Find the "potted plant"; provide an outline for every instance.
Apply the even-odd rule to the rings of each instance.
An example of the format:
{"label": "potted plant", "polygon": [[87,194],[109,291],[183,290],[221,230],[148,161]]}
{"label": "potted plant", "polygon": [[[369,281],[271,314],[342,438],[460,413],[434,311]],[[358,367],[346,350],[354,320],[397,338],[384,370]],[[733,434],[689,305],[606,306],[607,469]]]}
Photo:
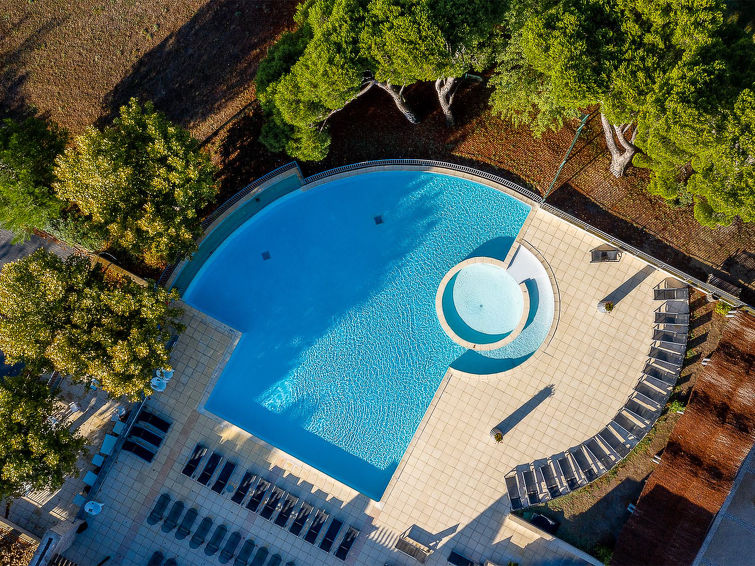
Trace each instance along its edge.
{"label": "potted plant", "polygon": [[612,301],[607,301],[603,300],[605,301],[600,301],[598,304],[598,311],[601,312],[605,313],[609,313],[613,310],[615,305]]}
{"label": "potted plant", "polygon": [[496,443],[498,443],[502,442],[503,438],[503,434],[501,430],[499,428],[495,427],[490,431],[490,435]]}

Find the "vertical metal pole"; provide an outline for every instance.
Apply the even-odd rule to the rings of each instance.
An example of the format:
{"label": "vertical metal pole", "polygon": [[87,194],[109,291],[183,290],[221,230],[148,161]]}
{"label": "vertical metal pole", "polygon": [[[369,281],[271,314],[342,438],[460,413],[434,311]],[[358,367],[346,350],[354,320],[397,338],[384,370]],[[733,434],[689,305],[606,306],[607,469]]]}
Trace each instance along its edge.
{"label": "vertical metal pole", "polygon": [[573,140],[557,170],[553,179],[548,189],[543,197],[543,203],[553,189],[557,180],[571,153],[582,130],[591,114],[583,114],[581,118],[581,122],[576,131]]}

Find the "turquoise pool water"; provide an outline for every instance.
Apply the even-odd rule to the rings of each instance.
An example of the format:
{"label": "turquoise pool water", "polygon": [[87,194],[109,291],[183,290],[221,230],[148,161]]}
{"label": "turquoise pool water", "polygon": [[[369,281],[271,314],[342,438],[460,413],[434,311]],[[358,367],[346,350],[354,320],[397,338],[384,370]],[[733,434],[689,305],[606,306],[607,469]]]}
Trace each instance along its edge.
{"label": "turquoise pool water", "polygon": [[527,204],[486,186],[449,176],[417,172],[373,172],[338,180],[307,190],[298,190],[265,208],[234,231],[201,267],[184,294],[185,302],[244,333],[207,401],[206,409],[374,499],[379,501],[449,366],[466,352],[445,335],[436,317],[435,300],[438,284],[451,267],[469,256],[506,254],[529,212]]}

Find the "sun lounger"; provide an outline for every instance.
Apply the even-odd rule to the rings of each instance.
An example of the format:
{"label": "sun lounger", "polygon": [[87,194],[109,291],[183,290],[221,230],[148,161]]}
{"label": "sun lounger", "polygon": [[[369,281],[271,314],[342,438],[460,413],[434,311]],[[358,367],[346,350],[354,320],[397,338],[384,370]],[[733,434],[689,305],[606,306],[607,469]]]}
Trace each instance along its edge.
{"label": "sun lounger", "polygon": [[575,490],[579,486],[579,482],[576,477],[572,466],[570,462],[566,456],[565,456],[558,459],[558,465],[570,491]]}
{"label": "sun lounger", "polygon": [[552,499],[560,495],[560,488],[553,472],[553,471],[548,463],[546,463],[538,468],[544,480],[547,489]]}
{"label": "sun lounger", "polygon": [[234,503],[241,504],[246,496],[252,485],[257,476],[250,471],[246,471],[238,487],[233,495],[231,499]]}
{"label": "sun lounger", "polygon": [[267,558],[269,551],[266,547],[262,547],[258,549],[256,554],[250,565],[251,566],[262,566]]}
{"label": "sun lounger", "polygon": [[239,553],[234,561],[234,566],[247,566],[249,559],[253,552],[255,548],[255,542],[251,539],[247,539],[244,543]]}
{"label": "sun lounger", "polygon": [[591,251],[591,263],[608,262],[617,262],[621,260],[622,254],[621,250],[615,249],[595,249]]}
{"label": "sun lounger", "polygon": [[256,512],[265,494],[271,483],[263,479],[260,479],[246,506],[250,511]]}
{"label": "sun lounger", "polygon": [[676,325],[680,325],[684,326],[689,324],[689,314],[685,313],[659,312],[657,310],[655,313],[655,323],[661,324]]}
{"label": "sun lounger", "polygon": [[199,464],[207,452],[207,448],[203,445],[198,443],[195,447],[189,459],[183,469],[181,474],[191,477],[195,472]]}
{"label": "sun lounger", "polygon": [[225,487],[236,466],[236,463],[228,461],[225,464],[217,478],[211,489],[217,493],[221,493]]}
{"label": "sun lounger", "polygon": [[209,517],[205,517],[201,522],[199,526],[192,536],[189,543],[190,548],[196,549],[200,547],[204,543],[213,523],[212,519]]}
{"label": "sun lounger", "polygon": [[512,476],[506,477],[505,481],[509,497],[511,504],[511,509],[516,510],[522,508],[523,506],[521,499],[521,495],[518,484],[516,476]]}
{"label": "sun lounger", "polygon": [[304,525],[312,512],[313,508],[309,503],[303,502],[295,517],[294,521],[289,529],[290,532],[297,536],[299,536],[301,532]]}
{"label": "sun lounger", "polygon": [[610,451],[599,443],[596,436],[591,438],[590,437],[584,444],[591,453],[591,454],[597,458],[606,470],[609,470],[618,459],[619,458],[612,458],[612,455]]}
{"label": "sun lounger", "polygon": [[198,512],[196,508],[190,508],[184,516],[184,517],[177,529],[175,535],[175,539],[182,540],[189,535],[198,515]]}
{"label": "sun lounger", "polygon": [[298,498],[287,493],[285,500],[282,505],[280,511],[274,521],[275,524],[283,528],[284,528],[288,521],[298,500]]}
{"label": "sun lounger", "polygon": [[179,519],[184,509],[184,505],[183,501],[176,501],[173,505],[161,528],[163,532],[167,533],[174,529],[178,524]]}
{"label": "sun lounger", "polygon": [[677,378],[677,373],[667,370],[651,364],[646,364],[646,365],[643,371],[644,374],[652,377],[664,382],[665,383],[672,386],[676,384]]}
{"label": "sun lounger", "polygon": [[528,500],[530,505],[536,504],[540,502],[540,498],[537,487],[537,483],[535,479],[534,473],[529,469],[522,472],[525,484]]}
{"label": "sun lounger", "polygon": [[683,363],[683,355],[678,353],[673,352],[655,347],[652,347],[649,353],[649,357],[653,359],[679,366]]}
{"label": "sun lounger", "polygon": [[172,424],[159,417],[143,409],[137,417],[137,422],[146,422],[158,429],[164,433],[167,433],[171,425]]}
{"label": "sun lounger", "polygon": [[161,444],[163,439],[159,436],[139,426],[134,426],[129,433],[128,438],[138,438],[155,447],[155,452]]}
{"label": "sun lounger", "polygon": [[155,551],[150,558],[146,566],[162,566],[164,559],[164,555],[159,551]]}
{"label": "sun lounger", "polygon": [[341,529],[343,523],[339,520],[334,518],[331,523],[324,536],[319,546],[323,550],[326,552],[330,552],[331,549],[336,537]]}
{"label": "sun lounger", "polygon": [[280,555],[278,554],[274,554],[271,558],[269,562],[268,561],[267,566],[280,566],[282,559]]}
{"label": "sun lounger", "polygon": [[318,509],[314,518],[304,538],[305,541],[311,544],[314,544],[322,528],[329,517],[328,513],[320,509]]}
{"label": "sun lounger", "polygon": [[203,470],[196,480],[203,485],[207,485],[214,474],[216,470],[223,458],[222,454],[217,452],[213,452],[209,457],[205,466]]}
{"label": "sun lounger", "polygon": [[100,448],[99,452],[105,455],[111,455],[115,446],[117,441],[117,437],[109,434],[106,434],[101,448]]}
{"label": "sun lounger", "polygon": [[452,551],[449,556],[447,562],[455,566],[476,566],[475,562],[463,556],[455,551]]}
{"label": "sun lounger", "polygon": [[577,447],[568,451],[572,455],[588,482],[592,481],[598,477],[598,475],[583,452],[581,446]]}
{"label": "sun lounger", "polygon": [[349,527],[344,537],[336,551],[335,555],[339,560],[345,561],[352,545],[360,532],[355,527]]}
{"label": "sun lounger", "polygon": [[242,537],[241,533],[238,531],[234,531],[229,537],[227,541],[218,558],[220,563],[225,564],[230,561],[233,557]]}
{"label": "sun lounger", "polygon": [[159,497],[156,502],[147,519],[147,523],[150,525],[154,525],[163,519],[164,513],[171,499],[170,495],[166,493],[162,493]]}
{"label": "sun lounger", "polygon": [[128,439],[123,442],[123,449],[134,454],[146,462],[150,463],[154,460],[155,453],[142,445]]}
{"label": "sun lounger", "polygon": [[276,486],[274,486],[267,500],[260,513],[260,516],[268,520],[271,518],[284,494],[284,491]]}
{"label": "sun lounger", "polygon": [[607,426],[598,433],[598,437],[602,440],[604,444],[615,452],[619,458],[625,457],[630,451],[630,447],[625,444],[617,435],[611,427]]}
{"label": "sun lounger", "polygon": [[667,330],[655,329],[653,332],[653,341],[664,342],[670,344],[682,345],[683,347],[687,342],[687,337],[686,333],[680,333],[668,331]]}
{"label": "sun lounger", "polygon": [[227,527],[224,525],[219,525],[215,530],[210,540],[205,547],[204,551],[205,555],[210,556],[214,555],[219,550],[223,540],[227,532]]}

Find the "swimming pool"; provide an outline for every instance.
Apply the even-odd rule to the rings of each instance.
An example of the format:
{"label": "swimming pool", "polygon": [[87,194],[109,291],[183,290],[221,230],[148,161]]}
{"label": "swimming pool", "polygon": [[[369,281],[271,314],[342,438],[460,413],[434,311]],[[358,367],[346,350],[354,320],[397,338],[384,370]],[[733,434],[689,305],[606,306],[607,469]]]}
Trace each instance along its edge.
{"label": "swimming pool", "polygon": [[360,174],[292,193],[270,204],[234,231],[203,264],[184,293],[185,302],[242,332],[242,337],[204,405],[207,410],[374,499],[379,501],[449,366],[466,352],[445,334],[436,317],[435,298],[439,282],[452,266],[469,257],[489,254],[492,248],[505,257],[529,212],[529,205],[492,188],[456,177],[423,172],[387,171]]}

